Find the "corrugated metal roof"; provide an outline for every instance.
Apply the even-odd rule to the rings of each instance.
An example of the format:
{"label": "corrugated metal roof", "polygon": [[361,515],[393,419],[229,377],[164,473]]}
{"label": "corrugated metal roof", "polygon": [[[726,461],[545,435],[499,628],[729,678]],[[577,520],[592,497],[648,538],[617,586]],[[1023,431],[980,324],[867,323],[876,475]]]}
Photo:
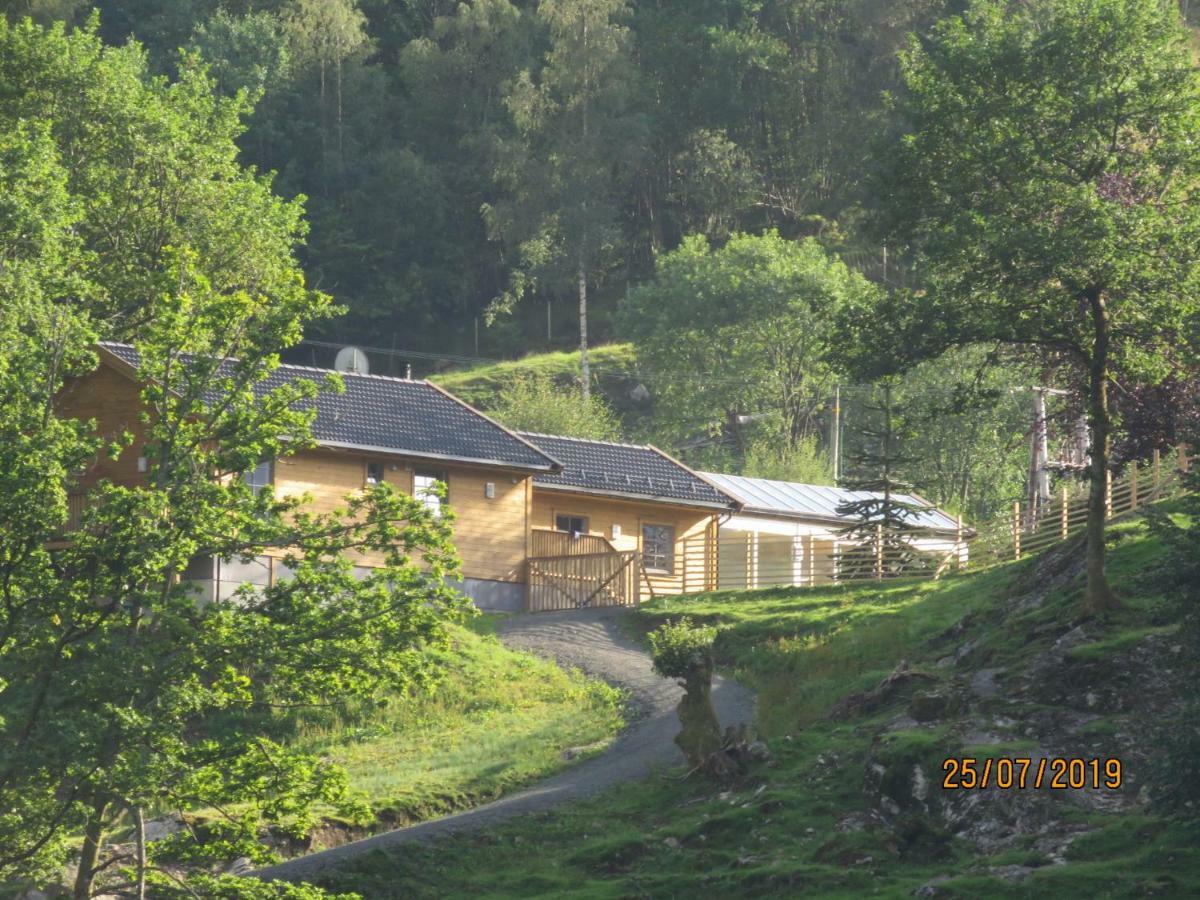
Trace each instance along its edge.
{"label": "corrugated metal roof", "polygon": [[735,502],[685,466],[653,447],[525,432],[521,436],[543,449],[564,464],[564,470],[556,474],[539,474],[534,477],[535,485],[660,500],[677,501],[685,505],[700,505],[734,508]]}
{"label": "corrugated metal roof", "polygon": [[[703,476],[740,501],[745,506],[744,513],[757,513],[792,518],[811,518],[826,521],[836,520],[851,523],[852,519],[837,512],[837,508],[844,503],[877,498],[883,495],[868,492],[852,491],[847,489],[709,472],[702,472]],[[908,521],[915,527],[954,531],[957,527],[956,520],[943,511],[909,495],[893,495],[897,501],[921,507]]]}
{"label": "corrugated metal roof", "polygon": [[[317,413],[312,429],[313,438],[322,444],[439,459],[471,461],[538,471],[556,471],[559,462],[526,441],[429,382],[374,375],[341,373],[346,388],[343,393],[322,392],[313,400]],[[322,380],[330,370],[282,364],[258,385],[260,390],[269,390],[299,378]],[[99,345],[136,370],[140,361],[135,347],[105,341]]]}

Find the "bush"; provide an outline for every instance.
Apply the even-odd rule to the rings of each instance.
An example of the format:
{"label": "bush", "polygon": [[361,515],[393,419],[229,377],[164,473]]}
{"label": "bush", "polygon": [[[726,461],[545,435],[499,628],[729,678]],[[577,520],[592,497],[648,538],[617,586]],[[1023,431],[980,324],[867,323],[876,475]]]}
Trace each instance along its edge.
{"label": "bush", "polygon": [[501,393],[496,404],[490,411],[494,417],[508,427],[518,430],[599,440],[618,440],[621,435],[620,423],[616,415],[601,395],[593,394],[585,399],[578,385],[560,386],[548,374],[519,374]]}
{"label": "bush", "polygon": [[665,677],[678,678],[687,678],[690,673],[712,669],[712,649],[719,630],[714,626],[697,626],[686,616],[674,623],[668,622],[649,634],[655,671]]}

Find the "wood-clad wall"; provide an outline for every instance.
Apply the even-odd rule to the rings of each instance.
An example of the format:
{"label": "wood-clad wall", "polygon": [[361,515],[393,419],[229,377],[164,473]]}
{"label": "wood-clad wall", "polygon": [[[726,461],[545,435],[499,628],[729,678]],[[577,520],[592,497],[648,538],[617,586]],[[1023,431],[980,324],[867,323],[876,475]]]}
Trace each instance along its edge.
{"label": "wood-clad wall", "polygon": [[107,365],[101,365],[96,371],[84,377],[68,379],[55,401],[56,413],[61,417],[96,421],[96,434],[111,442],[126,432],[134,434],[133,444],[114,460],[101,452],[78,480],[80,488],[88,488],[104,478],[120,485],[133,486],[144,482],[145,476],[139,473],[137,463],[144,444],[145,425],[141,420],[142,406],[139,387],[134,381]]}
{"label": "wood-clad wall", "polygon": [[[448,502],[455,515],[454,542],[463,563],[463,577],[504,581],[522,581],[528,529],[527,504],[528,476],[496,470],[433,463],[317,448],[277,461],[275,469],[275,488],[277,495],[311,494],[313,511],[327,512],[344,506],[347,495],[364,487],[367,462],[382,462],[385,481],[405,493],[412,494],[414,469],[431,468],[445,472],[448,480]],[[379,556],[366,556],[357,564],[378,565]],[[484,495],[487,482],[495,485],[495,497],[491,500]]]}
{"label": "wood-clad wall", "polygon": [[[278,495],[304,493],[311,494],[313,511],[328,512],[345,506],[346,496],[364,487],[367,462],[383,462],[385,480],[407,494],[412,492],[413,468],[430,468],[447,472],[449,504],[455,513],[454,541],[463,562],[463,575],[468,578],[521,582],[529,537],[530,478],[524,474],[495,469],[457,466],[317,448],[275,461],[275,488]],[[59,416],[96,420],[97,434],[112,439],[127,431],[135,435],[134,443],[115,460],[99,455],[78,482],[85,489],[103,478],[125,486],[143,483],[145,476],[138,472],[137,459],[143,452],[145,428],[140,418],[142,408],[138,383],[104,363],[97,370],[66,385],[55,402]],[[359,565],[379,564],[378,555],[354,560]],[[485,486],[489,481],[495,485],[495,499],[485,497]]]}
{"label": "wood-clad wall", "polygon": [[[585,516],[588,520],[588,532],[606,537],[617,550],[641,550],[642,526],[648,524],[665,525],[675,527],[676,562],[675,573],[671,575],[650,572],[649,577],[655,593],[679,593],[684,590],[683,573],[683,541],[690,538],[696,541],[712,537],[714,514],[706,510],[671,506],[659,503],[609,499],[585,494],[575,494],[554,490],[539,489],[535,483],[533,493],[532,527],[553,529],[557,515]],[[613,524],[621,529],[618,537],[613,537]]]}

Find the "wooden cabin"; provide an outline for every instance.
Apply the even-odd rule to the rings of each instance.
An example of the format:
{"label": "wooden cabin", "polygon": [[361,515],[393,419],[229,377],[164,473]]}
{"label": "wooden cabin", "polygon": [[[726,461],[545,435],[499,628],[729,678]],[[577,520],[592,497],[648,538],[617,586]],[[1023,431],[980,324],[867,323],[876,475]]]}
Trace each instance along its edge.
{"label": "wooden cabin", "polygon": [[[718,523],[739,505],[711,483],[656,448],[514,432],[428,381],[344,373],[345,393],[320,393],[312,433],[316,446],[276,460],[265,461],[244,477],[254,486],[272,485],[277,495],[308,494],[315,509],[325,511],[343,506],[348,495],[383,481],[430,504],[441,502],[429,489],[436,481],[445,485],[447,504],[455,513],[454,541],[462,561],[461,589],[482,608],[496,610],[561,609],[603,605],[632,605],[653,594],[709,589],[715,585]],[[116,459],[98,458],[76,483],[71,506],[78,514],[88,488],[103,479],[132,487],[146,478],[143,413],[137,351],[127,344],[98,344],[99,368],[65,386],[56,403],[59,415],[95,420],[99,435],[114,437],[129,431],[135,441]],[[243,584],[266,585],[289,574],[279,552],[249,561],[196,558],[185,574],[208,598],[226,598]],[[326,370],[284,364],[269,377],[268,386],[299,378],[324,379]],[[368,569],[381,561],[363,554],[354,564]]]}
{"label": "wooden cabin", "polygon": [[[314,400],[317,412],[312,431],[317,446],[280,459],[267,461],[245,476],[252,485],[272,485],[279,496],[308,493],[316,510],[327,511],[343,506],[348,495],[380,480],[435,504],[440,498],[425,491],[436,481],[446,484],[446,500],[456,513],[454,540],[462,561],[462,589],[482,606],[513,609],[524,607],[525,560],[528,556],[533,475],[560,471],[562,464],[517,435],[428,381],[343,373],[345,393],[324,392]],[[100,366],[92,373],[65,386],[56,404],[60,415],[96,420],[98,433],[114,437],[129,430],[136,438],[118,459],[98,458],[77,482],[80,493],[101,479],[134,486],[145,478],[142,413],[137,352],[127,344],[99,344]],[[216,559],[194,559],[186,575],[210,596],[226,597],[244,583],[267,585],[288,574],[280,557],[264,556],[249,563]],[[328,371],[285,364],[270,377],[277,384],[293,378],[322,379]],[[362,568],[377,565],[380,559],[362,555],[353,561]]]}
{"label": "wooden cabin", "polygon": [[[534,475],[531,521],[534,532],[535,558],[541,546],[551,555],[562,555],[577,547],[580,552],[614,552],[639,555],[644,570],[636,589],[638,596],[687,593],[715,589],[717,578],[717,537],[720,521],[735,512],[739,505],[713,483],[655,447],[522,432],[522,436],[564,463],[561,471]],[[532,578],[530,608],[554,602],[553,591],[543,592]],[[569,536],[565,540],[547,532]]]}

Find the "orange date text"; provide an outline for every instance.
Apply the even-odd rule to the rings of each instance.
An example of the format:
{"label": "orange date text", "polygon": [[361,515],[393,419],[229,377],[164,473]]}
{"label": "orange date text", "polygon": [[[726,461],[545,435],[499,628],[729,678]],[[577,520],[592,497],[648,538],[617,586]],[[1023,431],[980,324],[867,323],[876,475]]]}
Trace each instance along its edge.
{"label": "orange date text", "polygon": [[1124,770],[1118,758],[989,758],[951,757],[943,761],[943,790],[964,790],[993,788],[1004,789],[1038,789],[1047,788],[1053,790],[1120,789]]}

